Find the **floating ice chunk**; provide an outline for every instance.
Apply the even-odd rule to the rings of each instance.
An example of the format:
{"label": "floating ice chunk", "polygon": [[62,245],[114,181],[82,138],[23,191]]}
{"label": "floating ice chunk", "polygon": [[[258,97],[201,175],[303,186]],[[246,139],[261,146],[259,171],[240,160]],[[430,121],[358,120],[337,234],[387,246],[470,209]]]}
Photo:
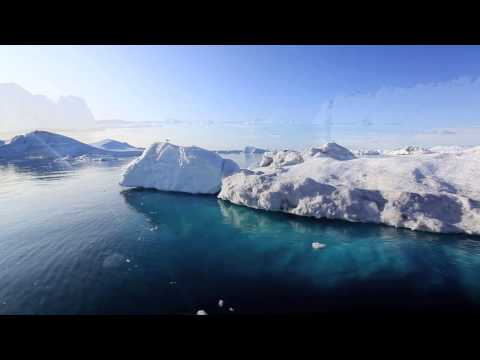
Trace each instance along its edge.
{"label": "floating ice chunk", "polygon": [[218,302],[218,306],[221,307],[223,307],[224,303],[224,300],[220,299]]}
{"label": "floating ice chunk", "polygon": [[204,310],[198,310],[196,314],[197,315],[208,315],[206,311]]}
{"label": "floating ice chunk", "polygon": [[313,242],[312,244],[312,248],[315,250],[320,249],[325,247],[327,245],[317,242]]}
{"label": "floating ice chunk", "polygon": [[234,312],[234,308],[233,307],[229,307],[229,309],[227,309],[231,312]]}
{"label": "floating ice chunk", "polygon": [[220,191],[222,178],[229,176],[239,170],[238,165],[232,160],[224,159],[217,153],[193,146],[189,147],[177,146],[170,143],[154,143],[145,151],[141,157],[132,162],[124,172],[120,185],[130,187],[152,188],[157,190],[181,192],[214,194]]}

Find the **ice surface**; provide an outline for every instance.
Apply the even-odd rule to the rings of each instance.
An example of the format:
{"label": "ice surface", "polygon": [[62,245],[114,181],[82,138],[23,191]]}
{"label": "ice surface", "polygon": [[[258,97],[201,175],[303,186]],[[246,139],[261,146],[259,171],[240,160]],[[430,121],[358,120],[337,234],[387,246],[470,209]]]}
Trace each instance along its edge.
{"label": "ice surface", "polygon": [[259,209],[284,212],[318,218],[342,219],[347,221],[381,223],[397,227],[444,233],[459,233],[480,234],[480,148],[474,148],[458,153],[439,153],[404,156],[370,157],[340,161],[330,157],[308,157],[302,162],[288,166],[282,165],[262,167],[253,171],[243,170],[223,180],[222,189],[218,197],[233,203]]}
{"label": "ice surface", "polygon": [[184,192],[198,194],[202,193],[209,194],[217,194],[220,190],[222,177],[231,175],[240,169],[233,160],[224,159],[216,153],[194,146],[188,147],[179,146],[164,142],[152,144],[141,157],[133,161],[124,172],[120,185],[128,187],[152,188],[158,190]]}

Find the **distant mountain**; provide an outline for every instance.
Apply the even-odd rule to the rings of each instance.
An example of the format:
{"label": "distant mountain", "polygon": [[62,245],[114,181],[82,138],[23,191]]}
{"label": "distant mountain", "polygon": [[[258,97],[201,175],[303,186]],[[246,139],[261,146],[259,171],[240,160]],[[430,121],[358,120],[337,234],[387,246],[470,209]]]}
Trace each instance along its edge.
{"label": "distant mountain", "polygon": [[79,97],[71,96],[62,96],[55,102],[42,95],[34,95],[17,84],[11,83],[0,84],[0,118],[2,121],[2,128],[10,131],[37,128],[51,129],[55,128],[59,129],[77,129],[95,127],[95,120],[85,101]]}
{"label": "distant mountain", "polygon": [[121,142],[114,140],[110,139],[107,139],[91,144],[90,145],[101,149],[115,151],[137,151],[141,154],[142,151],[143,153],[144,148],[141,148],[133,146],[125,142]]}
{"label": "distant mountain", "polygon": [[24,135],[20,135],[13,138],[5,145],[0,147],[0,160],[13,160],[35,158],[49,159],[67,157],[76,157],[84,155],[91,156],[110,156],[115,157],[138,156],[139,151],[111,151],[98,148],[65,136],[45,131],[35,131]]}

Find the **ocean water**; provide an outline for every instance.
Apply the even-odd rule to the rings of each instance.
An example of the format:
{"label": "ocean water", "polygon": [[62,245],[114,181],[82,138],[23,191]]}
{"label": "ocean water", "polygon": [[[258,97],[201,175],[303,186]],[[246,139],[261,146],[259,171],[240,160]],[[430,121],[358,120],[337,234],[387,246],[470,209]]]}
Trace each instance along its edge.
{"label": "ocean water", "polygon": [[[121,161],[77,164],[36,162],[0,165],[0,314],[194,314],[201,309],[210,314],[319,313],[337,311],[389,309],[415,310],[434,309],[448,310],[477,309],[480,303],[480,238],[471,236],[440,235],[402,230],[377,225],[315,220],[239,207],[222,201],[213,196],[200,196],[144,190],[126,190],[117,185],[126,161]],[[325,244],[325,248],[313,250],[312,241]],[[224,301],[223,307],[217,306],[220,299]]]}

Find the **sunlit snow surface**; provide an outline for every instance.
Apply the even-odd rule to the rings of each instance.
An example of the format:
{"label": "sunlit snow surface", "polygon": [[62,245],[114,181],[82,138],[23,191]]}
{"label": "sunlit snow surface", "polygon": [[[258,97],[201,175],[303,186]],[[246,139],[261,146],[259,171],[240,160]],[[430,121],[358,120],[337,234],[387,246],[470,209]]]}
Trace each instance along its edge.
{"label": "sunlit snow surface", "polygon": [[[373,308],[462,309],[480,305],[480,238],[475,236],[430,234],[371,224],[356,224],[339,221],[315,220],[284,214],[255,210],[230,204],[211,196],[133,190],[125,191],[116,183],[128,160],[115,162],[83,163],[78,164],[37,162],[0,165],[0,314],[195,314],[201,309],[210,315],[223,314],[313,312]],[[326,245],[316,251],[311,245],[316,242]]]}

